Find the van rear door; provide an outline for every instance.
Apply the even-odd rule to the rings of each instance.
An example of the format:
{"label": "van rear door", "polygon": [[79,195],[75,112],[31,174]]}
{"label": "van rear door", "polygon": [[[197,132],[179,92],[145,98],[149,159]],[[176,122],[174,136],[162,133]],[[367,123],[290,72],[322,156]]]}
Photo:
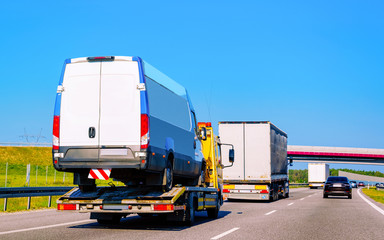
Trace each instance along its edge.
{"label": "van rear door", "polygon": [[[140,146],[140,91],[137,89],[140,82],[139,73],[138,62],[134,61],[116,61],[101,62],[100,116],[100,145],[104,148],[112,147],[135,146]],[[117,153],[122,152],[117,150],[115,155],[122,155]],[[113,151],[107,151],[113,155]]]}
{"label": "van rear door", "polygon": [[[75,63],[67,64],[63,82],[64,91],[62,93],[60,117],[60,147],[98,147],[99,144],[98,139],[99,114],[100,90],[100,76],[101,62],[79,62]],[[92,134],[93,130],[95,131],[93,137]]]}

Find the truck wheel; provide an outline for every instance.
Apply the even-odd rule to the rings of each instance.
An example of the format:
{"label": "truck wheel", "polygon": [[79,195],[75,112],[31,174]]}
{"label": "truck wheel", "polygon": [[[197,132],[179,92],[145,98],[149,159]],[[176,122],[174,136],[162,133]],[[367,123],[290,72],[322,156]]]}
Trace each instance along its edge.
{"label": "truck wheel", "polygon": [[98,218],[97,221],[99,224],[106,225],[119,224],[121,219],[121,216],[117,216],[115,217],[111,218],[113,219],[108,219]]}
{"label": "truck wheel", "polygon": [[328,195],[324,194],[323,193],[323,198],[328,198]]}
{"label": "truck wheel", "polygon": [[165,182],[165,185],[163,185],[163,191],[166,192],[170,191],[172,189],[173,183],[173,167],[170,161],[168,159],[166,168],[164,170],[164,177],[166,179],[162,182]]}
{"label": "truck wheel", "polygon": [[185,219],[184,221],[186,226],[192,226],[194,224],[195,218],[195,210],[193,198],[190,194],[188,201],[187,202],[185,215]]}
{"label": "truck wheel", "polygon": [[284,196],[285,198],[289,198],[289,192],[286,192]]}
{"label": "truck wheel", "polygon": [[207,209],[207,213],[209,218],[214,219],[218,218],[218,214],[220,210],[220,206],[219,201],[221,200],[217,199],[216,206],[215,208],[209,208]]}

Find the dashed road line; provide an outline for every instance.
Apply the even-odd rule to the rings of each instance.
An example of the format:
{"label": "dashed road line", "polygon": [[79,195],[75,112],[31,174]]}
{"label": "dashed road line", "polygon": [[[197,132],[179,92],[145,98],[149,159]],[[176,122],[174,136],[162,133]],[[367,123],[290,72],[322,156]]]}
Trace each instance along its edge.
{"label": "dashed road line", "polygon": [[372,207],[380,213],[384,215],[384,210],[380,208],[371,202],[367,199],[360,193],[361,189],[357,189],[359,190],[357,192],[360,197]]}
{"label": "dashed road line", "polygon": [[290,206],[294,204],[294,202],[290,203],[286,206]]}
{"label": "dashed road line", "polygon": [[212,240],[216,240],[221,238],[239,229],[240,228],[236,227],[232,229],[227,231],[212,238],[210,239]]}
{"label": "dashed road line", "polygon": [[265,214],[265,215],[269,215],[277,211],[278,210],[274,210],[272,211]]}
{"label": "dashed road line", "polygon": [[81,221],[69,222],[65,223],[50,225],[45,226],[37,227],[22,229],[8,231],[2,232],[0,232],[0,235],[10,234],[15,233],[29,231],[44,229],[49,228],[57,227],[62,226],[75,224],[79,224],[89,222],[94,222],[94,220],[83,220]]}
{"label": "dashed road line", "polygon": [[299,199],[302,200],[304,200],[304,198]]}

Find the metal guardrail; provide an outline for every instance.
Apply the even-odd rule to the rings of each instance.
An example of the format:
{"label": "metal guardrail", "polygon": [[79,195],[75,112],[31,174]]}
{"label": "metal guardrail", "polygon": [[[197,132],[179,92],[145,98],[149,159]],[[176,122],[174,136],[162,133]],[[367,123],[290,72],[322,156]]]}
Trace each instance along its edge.
{"label": "metal guardrail", "polygon": [[51,207],[51,204],[52,196],[62,195],[71,190],[74,187],[17,187],[13,188],[0,188],[0,198],[4,198],[4,211],[8,210],[7,209],[7,200],[8,198],[12,198],[27,197],[28,199],[27,209],[30,209],[31,203],[31,197],[45,196],[49,196],[48,205],[48,207]]}
{"label": "metal guardrail", "polygon": [[309,184],[307,183],[289,183],[289,186],[309,186]]}

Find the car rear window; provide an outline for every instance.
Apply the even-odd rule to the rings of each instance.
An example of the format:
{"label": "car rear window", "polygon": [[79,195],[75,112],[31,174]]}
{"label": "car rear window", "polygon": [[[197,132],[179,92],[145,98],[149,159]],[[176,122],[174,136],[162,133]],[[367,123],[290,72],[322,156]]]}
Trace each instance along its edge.
{"label": "car rear window", "polygon": [[348,182],[348,178],[344,177],[329,177],[327,180],[327,182]]}

